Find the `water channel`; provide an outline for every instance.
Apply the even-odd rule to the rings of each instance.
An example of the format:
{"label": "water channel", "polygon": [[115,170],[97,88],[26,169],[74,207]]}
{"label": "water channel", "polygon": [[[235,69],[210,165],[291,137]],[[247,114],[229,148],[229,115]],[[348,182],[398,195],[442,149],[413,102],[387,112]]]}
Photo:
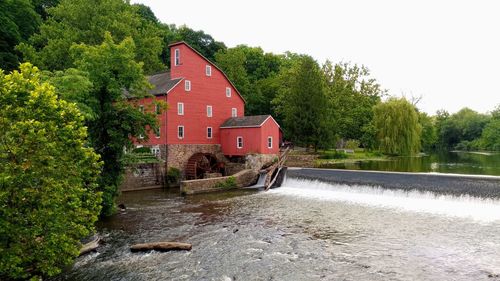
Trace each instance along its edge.
{"label": "water channel", "polygon": [[[461,195],[440,195],[429,192],[405,191],[365,186],[350,186],[288,177],[283,187],[264,192],[242,190],[185,197],[180,197],[176,191],[148,191],[124,193],[119,200],[127,206],[126,212],[122,212],[99,224],[98,230],[106,242],[97,252],[79,258],[74,266],[55,280],[364,280],[500,280],[500,198],[484,198]],[[188,252],[169,252],[131,253],[128,247],[132,244],[152,241],[179,241],[193,243],[193,250]]]}

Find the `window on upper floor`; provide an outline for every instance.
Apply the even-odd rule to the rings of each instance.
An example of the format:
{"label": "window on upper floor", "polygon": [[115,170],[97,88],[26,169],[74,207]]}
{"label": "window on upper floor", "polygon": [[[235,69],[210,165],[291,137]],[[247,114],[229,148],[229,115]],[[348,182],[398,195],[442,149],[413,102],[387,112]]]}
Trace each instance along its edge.
{"label": "window on upper floor", "polygon": [[211,66],[210,65],[206,65],[206,70],[205,68],[206,72],[206,76],[211,76],[211,72],[212,74],[211,70]]}
{"label": "window on upper floor", "polygon": [[234,117],[237,117],[237,108],[232,108],[232,115],[230,116]]}
{"label": "window on upper floor", "polygon": [[182,126],[178,126],[178,137],[179,139],[183,139],[184,137],[184,126],[180,125]]}
{"label": "window on upper floor", "polygon": [[156,104],[155,107],[155,112],[157,115],[161,114],[161,108],[159,104]]}
{"label": "window on upper floor", "polygon": [[273,139],[270,135],[268,138],[268,148],[270,148],[271,149],[273,145]]}
{"label": "window on upper floor", "polygon": [[212,138],[212,127],[207,127],[207,138],[210,139]]}
{"label": "window on upper floor", "polygon": [[231,88],[230,87],[226,87],[226,97],[231,97]]}
{"label": "window on upper floor", "polygon": [[237,148],[243,148],[243,137],[239,136],[238,138],[237,136]]}
{"label": "window on upper floor", "polygon": [[184,115],[184,103],[178,103],[177,105],[178,111],[178,115]]}
{"label": "window on upper floor", "polygon": [[191,91],[191,81],[189,80],[185,80],[185,91]]}
{"label": "window on upper floor", "polygon": [[175,49],[174,52],[175,56],[174,54],[174,65],[176,66],[180,65],[180,51],[179,49]]}
{"label": "window on upper floor", "polygon": [[212,117],[212,106],[211,105],[207,105],[207,117]]}
{"label": "window on upper floor", "polygon": [[160,128],[156,128],[154,131],[155,136],[156,138],[160,138]]}

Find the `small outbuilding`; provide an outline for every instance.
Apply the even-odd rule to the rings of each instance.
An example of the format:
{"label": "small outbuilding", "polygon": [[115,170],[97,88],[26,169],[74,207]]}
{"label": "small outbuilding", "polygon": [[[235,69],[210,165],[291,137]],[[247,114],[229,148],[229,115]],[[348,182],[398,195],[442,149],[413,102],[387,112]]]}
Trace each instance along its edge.
{"label": "small outbuilding", "polygon": [[221,141],[221,146],[223,154],[227,156],[243,156],[247,154],[257,153],[258,154],[279,154],[279,151],[282,140],[282,133],[279,125],[271,115],[258,115],[256,116],[251,116],[235,117],[227,119],[220,127]]}

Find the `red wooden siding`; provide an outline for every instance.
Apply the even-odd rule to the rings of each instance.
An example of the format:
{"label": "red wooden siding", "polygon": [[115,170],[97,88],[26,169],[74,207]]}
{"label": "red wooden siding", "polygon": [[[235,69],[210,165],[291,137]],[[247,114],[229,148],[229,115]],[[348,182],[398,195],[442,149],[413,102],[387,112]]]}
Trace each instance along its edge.
{"label": "red wooden siding", "polygon": [[[280,130],[278,125],[272,118],[268,118],[261,127],[252,127],[248,128],[244,127],[236,128],[225,128],[221,129],[221,143],[223,154],[230,156],[242,156],[249,153],[272,154],[279,154]],[[237,137],[243,137],[243,148],[237,148]],[[272,148],[268,148],[268,137],[273,137],[273,144]]]}
{"label": "red wooden siding", "polygon": [[[167,144],[221,144],[219,127],[225,120],[231,117],[232,108],[237,108],[238,116],[244,116],[244,102],[224,74],[213,65],[190,48],[184,44],[180,44],[171,46],[171,54],[174,54],[175,49],[180,49],[180,65],[174,66],[174,55],[171,56],[171,78],[177,78],[181,77],[185,79],[167,95],[167,101],[169,105],[169,109],[167,115],[168,124],[167,129]],[[179,139],[177,135],[177,126],[184,125],[185,135],[184,139]],[[177,113],[177,103],[184,102],[184,115],[180,116]],[[191,91],[185,91],[184,82],[187,80],[191,81]],[[212,117],[207,117],[207,105],[212,105]],[[207,139],[207,127],[212,127],[212,139]],[[211,65],[211,76],[206,76],[206,66]],[[226,97],[226,87],[231,87],[231,97]]]}
{"label": "red wooden siding", "polygon": [[[158,116],[160,133],[160,138],[157,138],[152,129],[148,134],[149,140],[145,140],[134,141],[138,143],[150,145],[154,145],[165,144],[167,140],[167,122],[166,113],[164,109],[163,112]],[[150,97],[141,99],[136,101],[137,105],[144,105],[144,112],[155,112],[155,106],[153,102],[154,100],[159,101],[166,101],[166,96],[158,96],[154,98]]]}

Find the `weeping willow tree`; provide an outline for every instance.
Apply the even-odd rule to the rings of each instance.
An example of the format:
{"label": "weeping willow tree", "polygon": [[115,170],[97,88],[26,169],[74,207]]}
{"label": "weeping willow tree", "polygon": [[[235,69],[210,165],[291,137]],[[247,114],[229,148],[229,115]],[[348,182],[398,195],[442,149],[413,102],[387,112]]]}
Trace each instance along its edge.
{"label": "weeping willow tree", "polygon": [[404,98],[391,98],[384,103],[380,103],[374,107],[374,117],[373,121],[377,132],[377,137],[379,144],[379,148],[381,152],[392,155],[411,155],[419,152],[420,148],[420,140],[422,128],[419,122],[418,114],[414,106]]}

